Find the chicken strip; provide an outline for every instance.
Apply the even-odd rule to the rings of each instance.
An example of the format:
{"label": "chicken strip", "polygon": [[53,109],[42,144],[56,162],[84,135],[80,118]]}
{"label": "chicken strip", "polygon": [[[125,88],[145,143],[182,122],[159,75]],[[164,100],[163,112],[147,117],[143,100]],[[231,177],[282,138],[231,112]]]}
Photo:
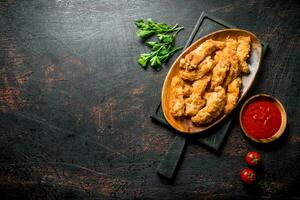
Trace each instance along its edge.
{"label": "chicken strip", "polygon": [[226,41],[226,47],[221,51],[223,52],[217,52],[215,56],[215,59],[219,61],[229,60],[230,67],[224,82],[223,86],[226,88],[229,83],[237,77],[240,73],[239,60],[236,54],[237,52],[238,43],[237,40],[231,38],[227,38]]}
{"label": "chicken strip", "polygon": [[249,73],[250,71],[249,67],[246,61],[247,61],[248,57],[249,57],[249,53],[251,49],[250,44],[251,40],[250,37],[239,36],[238,39],[237,55],[240,61],[241,72],[242,71],[244,73]]}
{"label": "chicken strip", "polygon": [[179,76],[183,79],[191,81],[194,81],[200,79],[207,74],[214,68],[215,64],[214,60],[209,56],[203,60],[199,65],[198,68],[192,71],[189,71],[185,69],[181,69],[179,72]]}
{"label": "chicken strip", "polygon": [[219,62],[218,63],[213,69],[212,73],[211,86],[211,90],[215,90],[213,89],[217,87],[220,86],[221,86],[226,77],[228,71],[230,67],[230,61],[228,59],[224,59]]}
{"label": "chicken strip", "polygon": [[238,41],[234,39],[228,37],[226,40],[226,48],[224,49],[225,53],[227,53],[229,56],[233,54],[231,53],[236,53],[236,52],[238,45]]}
{"label": "chicken strip", "polygon": [[180,59],[179,66],[181,69],[190,70],[190,71],[195,69],[193,68],[191,68],[190,65],[192,59],[194,54],[193,55],[193,51],[189,53],[185,56],[186,57]]}
{"label": "chicken strip", "polygon": [[225,106],[226,94],[224,88],[220,87],[216,87],[213,94],[209,96],[209,97],[207,100],[207,110],[211,115],[214,118],[218,117],[222,112]]}
{"label": "chicken strip", "polygon": [[208,84],[210,82],[211,76],[208,75],[199,80],[195,81],[193,84],[193,92],[191,96],[189,98],[185,99],[185,103],[186,107],[185,114],[187,116],[192,116],[196,115],[201,108],[205,106],[205,101],[206,100],[202,99],[202,95],[203,95]]}
{"label": "chicken strip", "polygon": [[224,48],[224,42],[216,41],[209,39],[203,43],[193,51],[193,57],[191,61],[191,66],[192,68],[196,68],[198,65],[203,59],[211,54],[218,49],[220,49]]}
{"label": "chicken strip", "polygon": [[204,93],[207,86],[211,79],[211,75],[206,75],[208,76],[205,76],[201,79],[194,82],[193,85],[193,94],[195,94],[199,96],[202,96]]}
{"label": "chicken strip", "polygon": [[185,58],[181,58],[179,62],[179,67],[181,68],[185,68],[186,62]]}
{"label": "chicken strip", "polygon": [[240,77],[235,79],[228,85],[227,92],[227,99],[224,111],[227,114],[231,112],[235,107],[239,98],[241,85],[242,85],[242,81]]}
{"label": "chicken strip", "polygon": [[221,61],[222,59],[223,61],[223,51],[221,50],[217,51],[216,51],[214,58],[214,61],[217,63]]}
{"label": "chicken strip", "polygon": [[171,98],[169,107],[170,109],[171,115],[175,117],[179,117],[184,115],[185,107],[184,100],[183,95],[184,97],[184,91],[183,86],[184,88],[184,83],[182,79],[178,76],[174,76],[172,80],[171,85],[172,90],[171,91]]}
{"label": "chicken strip", "polygon": [[197,80],[198,76],[197,70],[192,71],[184,70],[180,70],[179,73],[179,75],[182,79],[192,81]]}
{"label": "chicken strip", "polygon": [[212,54],[216,50],[224,48],[225,44],[225,43],[220,41],[216,41],[209,39],[204,42],[198,47],[194,50],[185,56],[185,58],[182,58],[180,61],[180,68],[185,69],[189,71],[195,70],[202,61],[208,56]]}
{"label": "chicken strip", "polygon": [[[211,86],[211,90],[218,86],[221,86],[225,80],[225,84],[226,86],[226,82],[225,78],[231,80],[233,76],[235,78],[239,73],[239,66],[238,59],[236,55],[238,44],[237,40],[231,38],[227,38],[225,44],[225,48],[221,51],[216,52],[215,57],[215,61],[218,62],[218,63],[214,69],[213,68],[213,73]],[[226,78],[228,72],[230,78]]]}
{"label": "chicken strip", "polygon": [[210,57],[212,56],[209,56],[206,58],[200,63],[198,71],[198,78],[201,78],[206,75],[210,72],[212,71],[216,64],[216,62],[214,62],[214,60]]}
{"label": "chicken strip", "polygon": [[225,47],[221,50],[220,50],[215,53],[215,57],[214,58],[216,62],[218,62],[225,59],[229,59],[231,56],[231,55],[235,54],[238,46],[238,44],[237,40],[233,39],[232,39],[228,37],[225,42]]}
{"label": "chicken strip", "polygon": [[191,118],[192,122],[196,123],[198,125],[206,124],[212,122],[212,120],[218,117],[222,112],[224,108],[225,104],[225,99],[226,97],[225,90],[221,87],[220,86],[215,88],[214,92],[209,93],[204,96],[207,98],[206,106],[199,111],[195,116]]}
{"label": "chicken strip", "polygon": [[241,71],[240,70],[239,64],[239,60],[236,54],[232,54],[230,57],[230,66],[229,71],[224,83],[224,87],[226,88],[230,82],[231,82],[239,76]]}
{"label": "chicken strip", "polygon": [[185,114],[187,116],[192,116],[196,115],[199,111],[199,110],[205,106],[205,100],[200,97],[195,97],[197,96],[193,97],[192,97],[185,99],[185,107],[186,105]]}

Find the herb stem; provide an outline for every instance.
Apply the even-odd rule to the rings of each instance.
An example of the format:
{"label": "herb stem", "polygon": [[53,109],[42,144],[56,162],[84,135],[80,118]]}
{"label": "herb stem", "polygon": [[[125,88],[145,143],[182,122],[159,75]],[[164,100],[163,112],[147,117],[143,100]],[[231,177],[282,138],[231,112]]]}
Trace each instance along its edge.
{"label": "herb stem", "polygon": [[177,23],[172,27],[164,23],[158,23],[151,19],[145,21],[142,19],[134,21],[138,29],[137,35],[144,40],[150,37],[155,35],[158,37],[158,41],[148,41],[143,43],[151,49],[151,52],[141,54],[138,60],[138,62],[143,68],[147,68],[147,66],[151,66],[155,69],[160,69],[165,62],[173,55],[178,51],[182,49],[182,47],[175,47],[175,39],[179,31],[180,31],[185,27],[180,27]]}

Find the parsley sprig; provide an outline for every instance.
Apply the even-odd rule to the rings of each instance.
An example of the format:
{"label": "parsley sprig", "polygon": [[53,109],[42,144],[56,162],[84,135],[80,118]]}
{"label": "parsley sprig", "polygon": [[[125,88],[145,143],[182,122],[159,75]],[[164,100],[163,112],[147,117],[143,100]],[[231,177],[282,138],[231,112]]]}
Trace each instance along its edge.
{"label": "parsley sprig", "polygon": [[164,23],[158,23],[152,20],[153,19],[148,19],[146,22],[142,19],[135,21],[135,24],[138,28],[137,35],[143,39],[147,39],[152,36],[156,35],[158,39],[157,41],[152,41],[144,42],[144,44],[150,48],[151,52],[147,53],[140,54],[138,61],[142,68],[147,68],[149,65],[155,69],[160,69],[165,62],[173,55],[178,51],[182,49],[182,47],[175,47],[175,39],[178,32],[184,28],[182,27],[178,27],[178,24],[176,24],[172,27]]}

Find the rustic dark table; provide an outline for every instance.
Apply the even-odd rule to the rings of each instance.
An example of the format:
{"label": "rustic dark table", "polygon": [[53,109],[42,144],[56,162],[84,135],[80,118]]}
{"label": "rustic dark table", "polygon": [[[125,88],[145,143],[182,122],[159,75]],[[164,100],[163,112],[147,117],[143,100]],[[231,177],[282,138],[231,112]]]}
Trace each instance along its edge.
{"label": "rustic dark table", "polygon": [[[300,7],[298,1],[210,1],[179,1],[153,1],[39,0],[24,1],[14,0],[0,0],[0,7],[0,199],[115,199],[191,199],[214,198],[220,199],[243,198],[300,198],[299,186],[300,182],[300,98],[299,25]],[[285,106],[288,116],[288,127],[283,138],[271,145],[257,145],[250,142],[243,136],[236,116],[227,139],[220,153],[216,154],[192,142],[188,144],[183,160],[173,181],[167,181],[156,175],[155,170],[161,158],[174,137],[173,132],[151,122],[150,117],[160,100],[161,89],[164,78],[174,57],[161,71],[143,70],[135,63],[139,54],[148,50],[139,40],[135,34],[134,20],[141,18],[150,18],[172,24],[178,23],[186,28],[178,36],[177,44],[184,45],[202,11],[206,12],[240,27],[256,33],[258,37],[269,43],[269,50],[261,67],[261,71],[251,94],[268,93],[278,98]],[[259,183],[253,187],[245,187],[239,179],[239,171],[246,166],[243,155],[250,150],[260,151],[263,157],[263,165],[259,170]]]}

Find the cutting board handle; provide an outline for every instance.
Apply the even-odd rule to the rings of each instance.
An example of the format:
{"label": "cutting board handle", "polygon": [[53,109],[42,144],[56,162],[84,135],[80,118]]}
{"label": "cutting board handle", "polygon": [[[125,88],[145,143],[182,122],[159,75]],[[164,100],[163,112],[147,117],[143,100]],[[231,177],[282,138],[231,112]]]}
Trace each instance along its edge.
{"label": "cutting board handle", "polygon": [[186,138],[182,136],[178,135],[177,134],[172,143],[165,154],[161,160],[159,165],[156,171],[157,171],[158,174],[168,179],[172,179],[174,175],[179,162],[183,153],[185,146],[186,142]]}

